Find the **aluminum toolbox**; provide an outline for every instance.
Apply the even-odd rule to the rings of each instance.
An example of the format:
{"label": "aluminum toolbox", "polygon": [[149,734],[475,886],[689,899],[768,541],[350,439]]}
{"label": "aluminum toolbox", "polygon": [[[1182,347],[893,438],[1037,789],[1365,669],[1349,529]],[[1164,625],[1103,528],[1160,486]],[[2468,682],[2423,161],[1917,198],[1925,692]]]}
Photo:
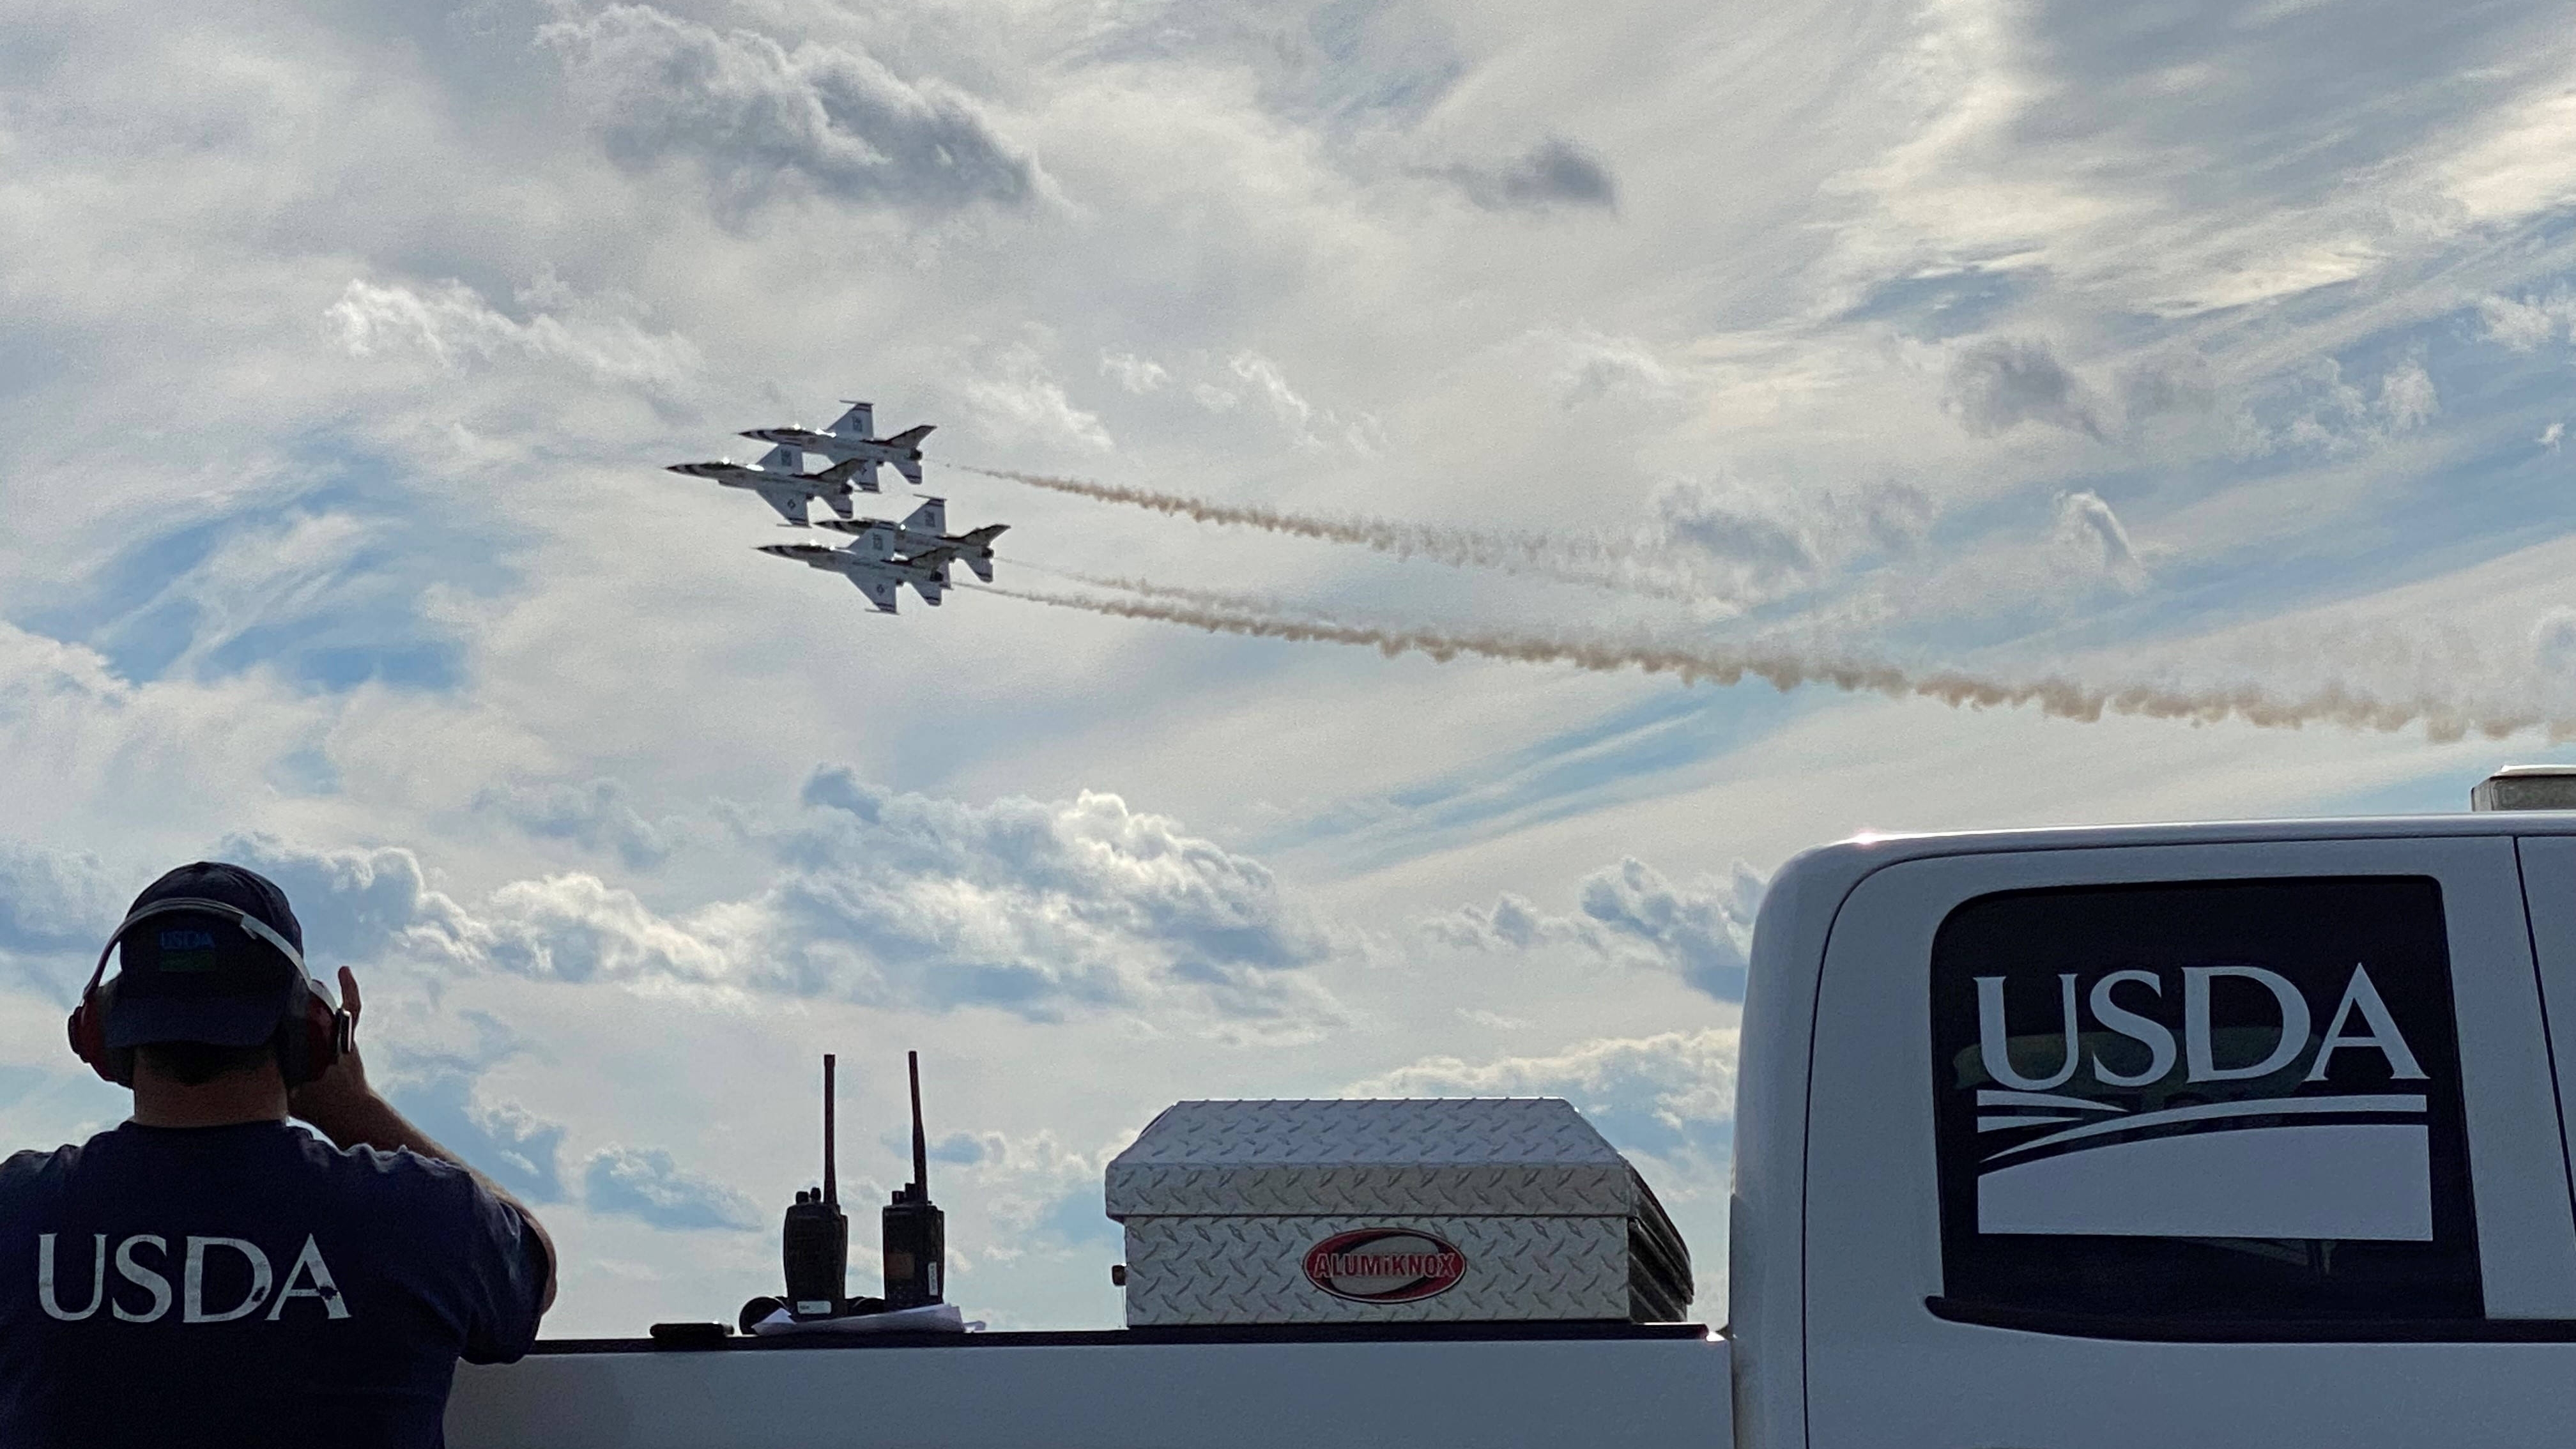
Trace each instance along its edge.
{"label": "aluminum toolbox", "polygon": [[1592,1319],[1662,1321],[1679,1319],[1694,1294],[1688,1250],[1642,1177],[1567,1101],[1551,1098],[1181,1102],[1161,1113],[1105,1170],[1105,1210],[1125,1226],[1126,1320],[1129,1326]]}

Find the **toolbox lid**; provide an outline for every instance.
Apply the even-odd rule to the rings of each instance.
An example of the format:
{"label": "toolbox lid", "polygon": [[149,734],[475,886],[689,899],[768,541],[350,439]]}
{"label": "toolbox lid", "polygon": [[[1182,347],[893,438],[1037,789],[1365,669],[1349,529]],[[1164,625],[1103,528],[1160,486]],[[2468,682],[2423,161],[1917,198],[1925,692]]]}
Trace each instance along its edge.
{"label": "toolbox lid", "polygon": [[1567,1102],[1556,1097],[1369,1100],[1185,1101],[1164,1110],[1105,1170],[1105,1207],[1109,1216],[1401,1213],[1572,1216],[1663,1214],[1625,1159]]}

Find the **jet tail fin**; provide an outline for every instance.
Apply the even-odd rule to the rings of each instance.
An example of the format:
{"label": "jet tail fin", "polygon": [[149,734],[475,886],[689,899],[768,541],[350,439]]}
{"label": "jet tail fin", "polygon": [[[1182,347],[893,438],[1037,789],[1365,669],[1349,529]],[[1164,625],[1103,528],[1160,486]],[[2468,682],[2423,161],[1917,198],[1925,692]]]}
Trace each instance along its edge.
{"label": "jet tail fin", "polygon": [[919,461],[911,459],[899,459],[894,461],[893,466],[912,484],[918,486],[924,482],[923,472]]}
{"label": "jet tail fin", "polygon": [[944,534],[946,530],[945,519],[944,498],[928,497],[901,523],[905,529],[929,534]]}
{"label": "jet tail fin", "polygon": [[882,440],[887,444],[911,448],[918,448],[925,437],[935,430],[935,425],[919,425]]}
{"label": "jet tail fin", "polygon": [[987,552],[979,554],[968,555],[965,560],[969,568],[981,582],[988,584],[994,583],[994,568],[992,556]]}

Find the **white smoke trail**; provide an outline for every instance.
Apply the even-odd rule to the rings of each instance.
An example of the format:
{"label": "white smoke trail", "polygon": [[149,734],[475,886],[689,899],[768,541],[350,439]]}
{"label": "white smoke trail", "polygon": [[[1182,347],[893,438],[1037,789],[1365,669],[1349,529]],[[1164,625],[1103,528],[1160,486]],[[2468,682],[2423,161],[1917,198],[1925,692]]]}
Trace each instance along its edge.
{"label": "white smoke trail", "polygon": [[958,464],[961,469],[1046,490],[1135,507],[1210,524],[1239,526],[1328,542],[1360,546],[1401,558],[1418,557],[1453,566],[1544,577],[1612,591],[1694,603],[1737,603],[1743,600],[1676,577],[1632,544],[1591,531],[1536,532],[1496,530],[1383,519],[1366,515],[1323,515],[1224,502],[1119,484]]}
{"label": "white smoke trail", "polygon": [[2029,681],[1994,678],[1954,669],[1914,670],[1891,663],[1825,656],[1786,646],[1738,646],[1536,636],[1489,630],[1383,626],[1320,617],[1300,619],[1252,610],[1218,592],[1147,585],[1137,597],[1109,598],[985,587],[986,593],[1107,616],[1171,623],[1217,633],[1374,647],[1389,658],[1415,651],[1442,663],[1466,656],[1530,663],[1565,664],[1600,672],[1672,673],[1685,682],[1733,686],[1752,676],[1784,692],[1804,685],[1935,700],[1957,708],[2032,707],[2051,717],[2094,723],[2108,714],[2213,725],[2233,718],[2258,727],[2295,729],[2313,723],[2389,733],[2421,724],[2431,742],[2450,743],[2474,733],[2497,740],[2537,728],[2553,742],[2576,740],[2576,720],[2522,711],[2469,709],[2436,699],[2385,700],[2337,683],[2289,697],[2251,685],[2209,688],[2148,684],[2102,687],[2054,675]]}

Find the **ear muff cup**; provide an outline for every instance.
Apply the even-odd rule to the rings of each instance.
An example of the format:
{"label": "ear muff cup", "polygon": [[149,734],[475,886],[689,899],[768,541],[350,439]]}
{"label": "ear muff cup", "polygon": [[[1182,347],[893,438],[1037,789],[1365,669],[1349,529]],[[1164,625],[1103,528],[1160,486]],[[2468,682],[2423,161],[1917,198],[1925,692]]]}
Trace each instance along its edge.
{"label": "ear muff cup", "polygon": [[115,983],[109,980],[89,989],[69,1018],[68,1033],[73,1053],[103,1079],[119,1086],[132,1086],[135,1054],[132,1049],[110,1048],[105,1041],[105,1023],[115,998]]}
{"label": "ear muff cup", "polygon": [[354,1022],[345,1010],[338,1008],[318,986],[307,979],[299,996],[300,1011],[295,1011],[281,1024],[274,1043],[285,1084],[292,1090],[317,1079],[351,1049]]}

